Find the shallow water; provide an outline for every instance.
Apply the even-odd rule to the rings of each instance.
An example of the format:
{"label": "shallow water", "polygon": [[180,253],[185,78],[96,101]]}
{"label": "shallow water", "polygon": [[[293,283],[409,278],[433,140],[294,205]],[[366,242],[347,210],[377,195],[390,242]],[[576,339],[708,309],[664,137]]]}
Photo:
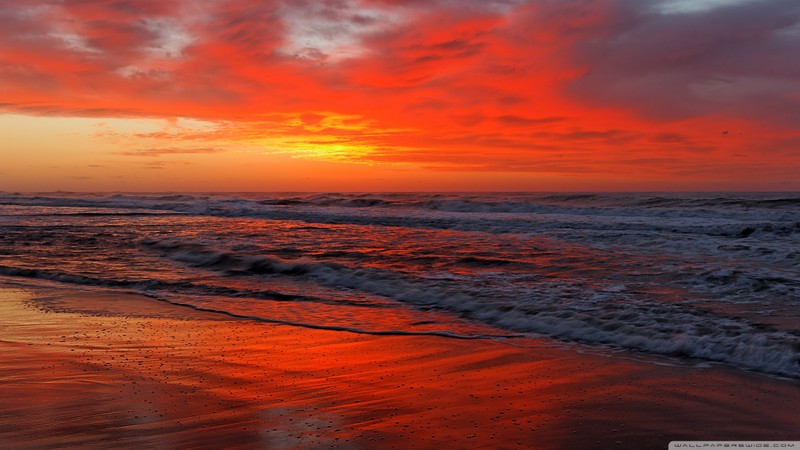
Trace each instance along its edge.
{"label": "shallow water", "polygon": [[587,345],[718,361],[753,370],[800,379],[800,193],[736,194],[208,194],[201,195],[59,194],[28,195],[1,193],[0,198],[0,275],[135,291],[178,304],[235,317],[377,333],[418,333],[465,337],[531,334]]}

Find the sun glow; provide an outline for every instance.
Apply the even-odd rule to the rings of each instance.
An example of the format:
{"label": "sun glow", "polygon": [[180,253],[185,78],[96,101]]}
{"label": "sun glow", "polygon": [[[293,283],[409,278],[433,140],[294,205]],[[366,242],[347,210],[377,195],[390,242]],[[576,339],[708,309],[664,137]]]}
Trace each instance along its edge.
{"label": "sun glow", "polygon": [[278,169],[287,178],[328,180],[322,189],[338,190],[343,183],[360,190],[385,189],[384,179],[401,180],[394,189],[416,189],[422,180],[443,180],[426,186],[434,190],[477,185],[514,190],[576,189],[580,186],[619,190],[800,190],[796,174],[800,165],[800,98],[793,59],[800,42],[800,17],[788,1],[766,9],[754,0],[533,2],[516,0],[403,2],[349,0],[333,2],[185,2],[66,2],[43,0],[33,7],[11,2],[0,15],[0,122],[2,128],[0,188],[148,189],[155,180],[178,190],[206,189],[206,180],[230,173],[229,190],[248,172],[250,189],[280,189],[256,175]]}
{"label": "sun glow", "polygon": [[333,144],[311,146],[307,147],[301,144],[294,150],[289,151],[297,156],[317,158],[321,160],[336,161],[349,161],[362,162],[373,150],[365,147],[360,147],[331,143]]}

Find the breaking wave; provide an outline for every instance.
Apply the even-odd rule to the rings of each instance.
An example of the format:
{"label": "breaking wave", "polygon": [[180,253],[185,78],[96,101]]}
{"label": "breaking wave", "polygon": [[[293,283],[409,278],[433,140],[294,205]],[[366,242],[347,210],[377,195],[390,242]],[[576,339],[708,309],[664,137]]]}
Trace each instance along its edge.
{"label": "breaking wave", "polygon": [[[666,304],[635,297],[623,286],[610,286],[604,292],[573,282],[542,280],[528,289],[512,290],[479,289],[440,279],[431,279],[383,270],[354,267],[323,261],[290,261],[211,248],[197,243],[168,240],[145,240],[143,245],[159,251],[163,256],[198,267],[223,272],[229,276],[255,276],[264,275],[302,278],[307,282],[356,290],[393,299],[401,303],[455,313],[463,317],[500,327],[515,332],[534,333],[577,342],[606,345],[664,355],[683,356],[727,363],[754,370],[800,379],[800,335],[717,314],[712,311],[687,305]],[[727,284],[726,276],[736,277],[742,274],[710,274],[703,274],[709,284]],[[497,263],[477,260],[481,265]],[[510,262],[500,261],[500,266]]]}
{"label": "breaking wave", "polygon": [[[31,195],[0,193],[0,275],[137,291],[173,303],[245,319],[349,331],[430,332],[367,323],[400,310],[441,315],[460,320],[440,335],[474,336],[457,327],[463,322],[579,343],[722,362],[747,369],[799,378],[800,330],[800,198],[796,193],[700,194],[507,193],[417,194],[282,193],[278,194],[92,194],[56,193]],[[322,316],[336,308],[365,319],[336,322]],[[291,311],[273,316],[257,305],[276,303],[271,312]]]}

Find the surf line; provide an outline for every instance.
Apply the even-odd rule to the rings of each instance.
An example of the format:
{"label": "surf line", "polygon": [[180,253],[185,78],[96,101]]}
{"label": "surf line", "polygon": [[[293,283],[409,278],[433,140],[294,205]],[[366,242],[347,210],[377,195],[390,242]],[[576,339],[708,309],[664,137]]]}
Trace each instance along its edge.
{"label": "surf line", "polygon": [[346,332],[351,333],[358,334],[382,336],[430,336],[466,340],[501,340],[525,337],[520,334],[510,335],[494,335],[490,334],[470,335],[465,335],[443,331],[416,331],[394,330],[366,330],[342,326],[320,325],[298,322],[280,320],[234,313],[229,311],[203,307],[187,303],[178,302],[160,297],[150,294],[143,294],[150,298],[177,306],[190,308],[197,311],[223,315],[237,319],[299,327],[311,329]]}

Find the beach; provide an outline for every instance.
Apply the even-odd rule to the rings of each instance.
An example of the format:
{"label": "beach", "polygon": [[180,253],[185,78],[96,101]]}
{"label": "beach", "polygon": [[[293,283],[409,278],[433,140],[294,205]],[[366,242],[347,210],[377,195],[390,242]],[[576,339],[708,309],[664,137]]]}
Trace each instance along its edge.
{"label": "beach", "polygon": [[0,448],[448,448],[666,448],[670,440],[789,440],[798,438],[800,385],[796,382],[719,365],[701,366],[655,358],[615,357],[543,339],[459,339],[435,336],[378,336],[228,319],[212,313],[192,311],[133,293],[96,289],[71,289],[55,286],[27,286],[11,281],[0,290],[0,401],[5,406],[0,414]]}
{"label": "beach", "polygon": [[546,450],[800,448],[800,63],[800,0],[488,0],[378,1],[0,0],[0,450],[101,449],[519,449]]}

